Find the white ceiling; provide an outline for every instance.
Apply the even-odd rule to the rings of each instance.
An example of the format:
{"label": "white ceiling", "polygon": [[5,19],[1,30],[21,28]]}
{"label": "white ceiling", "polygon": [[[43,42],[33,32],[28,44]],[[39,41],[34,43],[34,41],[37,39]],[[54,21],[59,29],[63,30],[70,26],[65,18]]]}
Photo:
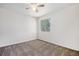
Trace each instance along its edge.
{"label": "white ceiling", "polygon": [[45,5],[45,7],[42,7],[40,8],[38,13],[35,12],[31,9],[26,10],[25,8],[28,7],[29,4],[25,3],[2,3],[4,4],[0,4],[0,6],[10,9],[14,11],[16,11],[20,13],[34,17],[39,17],[52,12],[55,12],[62,9],[63,8],[67,7],[72,4],[68,3],[44,3]]}

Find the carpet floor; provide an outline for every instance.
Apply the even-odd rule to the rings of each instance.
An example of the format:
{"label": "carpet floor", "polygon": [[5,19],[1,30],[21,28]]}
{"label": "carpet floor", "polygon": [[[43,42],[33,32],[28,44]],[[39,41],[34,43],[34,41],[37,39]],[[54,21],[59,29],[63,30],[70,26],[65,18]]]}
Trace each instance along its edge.
{"label": "carpet floor", "polygon": [[76,51],[62,47],[57,45],[53,44],[40,40],[36,39],[38,40],[34,40],[27,42],[17,44],[4,47],[0,48],[0,55],[3,56],[79,56],[79,52],[77,51]]}

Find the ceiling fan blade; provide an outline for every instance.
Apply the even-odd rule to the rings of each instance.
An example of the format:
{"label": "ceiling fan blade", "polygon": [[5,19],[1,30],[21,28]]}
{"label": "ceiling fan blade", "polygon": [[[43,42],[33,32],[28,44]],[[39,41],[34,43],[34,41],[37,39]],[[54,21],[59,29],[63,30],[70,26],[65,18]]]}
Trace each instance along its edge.
{"label": "ceiling fan blade", "polygon": [[38,7],[44,7],[45,5],[43,3],[42,5],[38,5]]}
{"label": "ceiling fan blade", "polygon": [[27,9],[31,9],[29,8],[24,8]]}

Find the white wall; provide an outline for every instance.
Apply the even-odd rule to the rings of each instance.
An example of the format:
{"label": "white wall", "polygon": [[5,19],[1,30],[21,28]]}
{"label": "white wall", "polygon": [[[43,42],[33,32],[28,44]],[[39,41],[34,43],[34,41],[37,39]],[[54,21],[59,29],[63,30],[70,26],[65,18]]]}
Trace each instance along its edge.
{"label": "white wall", "polygon": [[18,43],[27,41],[31,40],[36,39],[36,22],[34,18],[27,16],[21,14],[17,12],[4,8],[0,7],[0,47],[4,46]]}
{"label": "white wall", "polygon": [[[61,46],[69,48],[76,50],[78,50],[79,52],[79,5],[75,4],[75,5],[70,6],[63,9],[59,11],[49,14],[45,16],[43,16],[39,19],[39,39],[47,41]],[[49,32],[42,32],[40,31],[41,29],[40,30],[41,25],[40,27],[40,21],[44,19],[46,19],[47,18],[51,18],[51,22],[50,20],[51,24],[51,31]]]}

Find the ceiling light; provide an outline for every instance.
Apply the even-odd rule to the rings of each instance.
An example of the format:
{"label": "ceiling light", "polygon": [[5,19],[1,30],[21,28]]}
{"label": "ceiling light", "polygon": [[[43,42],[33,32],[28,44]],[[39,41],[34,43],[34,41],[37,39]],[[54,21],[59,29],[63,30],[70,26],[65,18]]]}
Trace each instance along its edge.
{"label": "ceiling light", "polygon": [[32,8],[31,9],[35,12],[38,12],[40,7],[44,7],[44,4],[36,3],[31,3],[29,8],[25,8],[28,9]]}

